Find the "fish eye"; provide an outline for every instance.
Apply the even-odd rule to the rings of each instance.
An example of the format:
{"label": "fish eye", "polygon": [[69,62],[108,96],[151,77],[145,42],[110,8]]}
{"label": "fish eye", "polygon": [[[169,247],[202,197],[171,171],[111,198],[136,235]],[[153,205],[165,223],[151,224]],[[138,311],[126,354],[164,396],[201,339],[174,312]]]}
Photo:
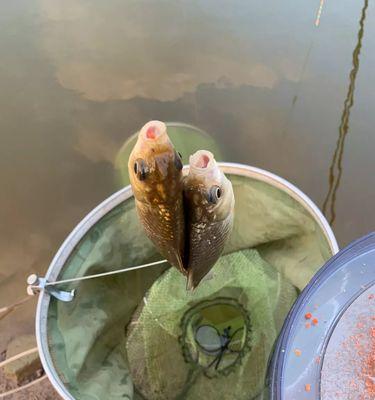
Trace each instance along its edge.
{"label": "fish eye", "polygon": [[134,164],[134,172],[137,176],[137,178],[141,181],[145,180],[149,172],[149,169],[147,163],[142,159],[137,159]]}
{"label": "fish eye", "polygon": [[216,204],[221,197],[222,195],[222,191],[220,187],[215,185],[216,186],[212,186],[208,194],[208,201],[211,203]]}

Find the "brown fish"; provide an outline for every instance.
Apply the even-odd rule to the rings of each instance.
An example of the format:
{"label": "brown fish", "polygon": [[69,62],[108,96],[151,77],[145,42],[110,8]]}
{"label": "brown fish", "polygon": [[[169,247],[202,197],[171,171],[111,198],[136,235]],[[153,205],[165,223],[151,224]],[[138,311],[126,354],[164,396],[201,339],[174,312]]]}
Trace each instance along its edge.
{"label": "brown fish", "polygon": [[167,129],[165,124],[159,121],[150,121],[140,131],[137,142],[129,157],[128,167],[131,185],[133,190],[138,215],[146,233],[161,254],[174,266],[178,268],[180,272],[186,275],[186,271],[183,266],[185,230],[183,200],[183,181],[182,170],[183,166],[180,155],[176,151],[167,134]]}
{"label": "brown fish", "polygon": [[213,154],[208,151],[200,150],[190,157],[190,167],[189,172],[184,181],[184,194],[187,219],[186,224],[187,246],[186,263],[188,274],[187,289],[194,289],[215,264],[224,249],[225,243],[232,230],[234,214],[234,196],[231,182],[225,176],[216,163]]}

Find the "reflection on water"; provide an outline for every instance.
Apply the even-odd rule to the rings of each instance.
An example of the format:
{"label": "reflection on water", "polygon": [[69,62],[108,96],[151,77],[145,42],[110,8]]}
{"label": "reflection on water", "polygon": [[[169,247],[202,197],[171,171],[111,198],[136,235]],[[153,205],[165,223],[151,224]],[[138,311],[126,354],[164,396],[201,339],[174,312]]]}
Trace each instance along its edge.
{"label": "reflection on water", "polygon": [[[87,99],[101,101],[116,99],[128,100],[138,97],[168,101],[176,100],[185,94],[194,92],[200,83],[238,86],[243,85],[251,85],[257,87],[272,88],[278,81],[277,71],[251,52],[240,53],[242,47],[250,49],[254,46],[250,37],[248,43],[240,43],[236,25],[243,18],[232,8],[240,4],[221,4],[225,8],[220,10],[201,1],[200,7],[190,2],[127,2],[119,6],[126,20],[125,24],[122,18],[114,18],[114,7],[103,7],[101,0],[87,3],[78,10],[76,0],[66,0],[63,7],[49,0],[44,0],[41,4],[48,18],[54,22],[48,29],[49,34],[43,37],[45,49],[56,67],[56,75],[59,82],[64,87],[79,91]],[[56,44],[63,33],[68,50],[63,52]],[[235,19],[225,17],[225,11],[230,15],[235,13]],[[118,46],[119,35],[126,39]],[[222,24],[226,19],[231,29]],[[220,38],[220,42],[215,43],[215,38]],[[237,62],[240,56],[243,62]],[[111,26],[106,22],[111,19]],[[185,49],[181,53],[181,45]]]}
{"label": "reflection on water", "polygon": [[286,135],[287,132],[289,127],[289,123],[291,122],[294,110],[297,102],[301,84],[305,75],[306,70],[312,49],[314,44],[313,40],[311,40],[311,44],[308,48],[301,72],[298,81],[298,86],[296,90],[296,94],[294,95],[290,109],[290,110],[286,119],[286,123],[284,128],[283,131],[283,135]]}
{"label": "reflection on water", "polygon": [[[24,277],[33,272],[43,274],[60,243],[87,212],[118,188],[115,179],[115,158],[124,141],[149,119],[178,121],[199,127],[213,136],[229,161],[246,163],[270,170],[292,181],[320,205],[327,194],[326,176],[330,166],[344,99],[347,95],[347,76],[351,66],[351,53],[357,42],[358,20],[362,4],[348,0],[324,3],[318,29],[315,25],[318,3],[241,1],[153,1],[17,0],[4,2],[0,19],[0,113],[0,238],[0,307],[21,299],[25,292]],[[373,151],[375,147],[374,121],[375,94],[368,82],[375,81],[375,5],[369,2],[366,12],[366,34],[363,38],[361,52],[361,73],[356,78],[356,103],[350,107],[350,98],[345,103],[350,115],[350,131],[356,134],[346,135],[345,160],[339,161],[341,138],[334,164],[336,211],[335,231],[342,245],[374,228],[375,219],[372,208],[375,191]],[[15,334],[33,331],[34,301],[0,322],[0,348]],[[345,175],[337,181],[340,172],[344,167]]]}
{"label": "reflection on water", "polygon": [[319,26],[322,13],[324,4],[324,0],[320,0],[320,2],[316,18],[315,23],[316,26]]}
{"label": "reflection on water", "polygon": [[[341,118],[341,123],[339,127],[339,135],[329,172],[329,190],[323,205],[323,212],[329,220],[331,224],[334,224],[336,217],[336,212],[335,208],[337,199],[337,191],[340,185],[343,169],[343,158],[345,141],[349,128],[350,111],[354,103],[355,82],[359,68],[359,57],[362,45],[362,41],[364,32],[364,26],[366,15],[366,11],[368,7],[368,0],[365,0],[359,23],[360,27],[358,34],[358,40],[352,56],[353,67],[349,76],[349,85],[347,95],[345,99],[343,112]],[[328,216],[328,204],[330,214]]]}

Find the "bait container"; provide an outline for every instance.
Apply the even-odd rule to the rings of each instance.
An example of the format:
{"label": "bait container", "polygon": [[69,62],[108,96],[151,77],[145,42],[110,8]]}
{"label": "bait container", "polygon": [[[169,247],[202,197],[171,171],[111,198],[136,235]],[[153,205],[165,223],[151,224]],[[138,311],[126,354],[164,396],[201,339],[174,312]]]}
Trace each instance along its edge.
{"label": "bait container", "polygon": [[298,298],[285,321],[284,326],[277,342],[269,373],[270,393],[272,399],[317,399],[328,400],[334,398],[338,400],[355,399],[369,400],[375,398],[375,267],[375,232],[354,242],[342,250],[327,262],[317,273]]}

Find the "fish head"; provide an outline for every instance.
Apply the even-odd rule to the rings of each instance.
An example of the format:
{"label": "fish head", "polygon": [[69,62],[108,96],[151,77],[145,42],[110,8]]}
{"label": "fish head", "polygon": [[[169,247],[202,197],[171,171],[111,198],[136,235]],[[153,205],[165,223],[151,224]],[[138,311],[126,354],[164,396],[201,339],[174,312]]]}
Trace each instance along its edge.
{"label": "fish head", "polygon": [[181,157],[176,151],[168,136],[166,126],[163,122],[157,121],[150,121],[140,129],[137,141],[129,157],[128,166],[129,176],[134,195],[137,200],[148,203],[155,203],[172,201],[173,198],[178,195],[181,190],[182,170],[183,166]]}
{"label": "fish head", "polygon": [[217,164],[212,153],[205,150],[199,150],[189,158],[189,172],[185,179],[184,186],[184,193],[189,205],[190,215],[192,222],[202,221],[211,222],[224,220],[234,209],[234,197],[232,184],[226,177]]}

